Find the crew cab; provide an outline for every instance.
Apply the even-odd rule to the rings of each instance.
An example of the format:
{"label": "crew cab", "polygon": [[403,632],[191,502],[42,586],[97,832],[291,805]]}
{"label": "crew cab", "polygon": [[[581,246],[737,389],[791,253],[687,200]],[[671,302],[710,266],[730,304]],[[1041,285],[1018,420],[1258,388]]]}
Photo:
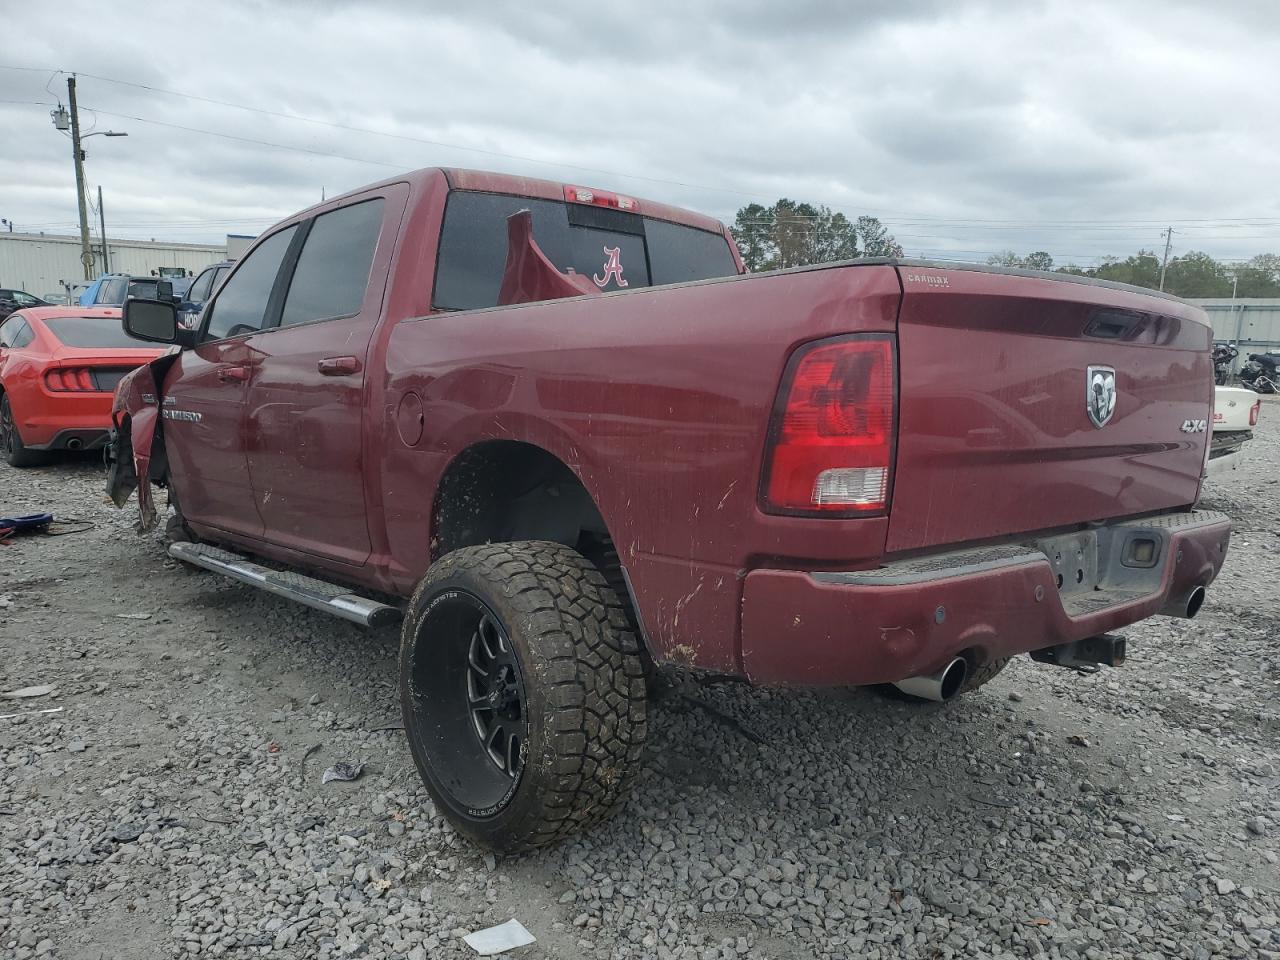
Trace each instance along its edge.
{"label": "crew cab", "polygon": [[697,213],[606,191],[489,173],[434,169],[386,181],[308,209],[264,233],[213,294],[195,330],[180,329],[171,302],[129,300],[122,322],[133,335],[180,347],[126,379],[116,392],[110,496],[121,506],[136,487],[145,530],[159,522],[151,485],[168,488],[172,556],[365,624],[403,617],[399,686],[410,750],[436,803],[467,836],[505,851],[537,847],[608,816],[621,804],[642,755],[648,672],[665,664],[785,686],[897,684],[914,697],[943,700],[989,681],[1014,654],[1074,668],[1122,662],[1125,640],[1111,632],[1154,614],[1194,617],[1224,559],[1231,527],[1224,515],[1195,509],[1205,470],[1213,394],[1210,327],[1199,308],[1152,291],[1058,275],[911,261],[859,260],[747,276],[725,226]]}

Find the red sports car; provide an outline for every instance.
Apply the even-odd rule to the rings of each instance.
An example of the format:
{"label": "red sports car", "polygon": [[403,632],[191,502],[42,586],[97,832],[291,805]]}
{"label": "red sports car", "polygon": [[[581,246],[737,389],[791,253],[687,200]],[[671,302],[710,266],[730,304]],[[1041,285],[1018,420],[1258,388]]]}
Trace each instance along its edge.
{"label": "red sports car", "polygon": [[166,349],[135,340],[122,330],[120,308],[78,307],[32,307],[15,312],[0,323],[0,453],[12,467],[37,466],[51,450],[91,450],[105,445],[111,424],[110,415],[115,386],[126,373],[164,353]]}

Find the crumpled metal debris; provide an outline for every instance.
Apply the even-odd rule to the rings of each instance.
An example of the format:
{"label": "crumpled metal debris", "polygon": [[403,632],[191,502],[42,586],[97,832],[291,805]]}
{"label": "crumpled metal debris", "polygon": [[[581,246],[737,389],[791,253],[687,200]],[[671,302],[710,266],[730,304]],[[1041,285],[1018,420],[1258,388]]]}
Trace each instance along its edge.
{"label": "crumpled metal debris", "polygon": [[361,762],[351,761],[339,761],[324,771],[322,775],[322,784],[328,783],[332,781],[355,781],[361,774],[365,765]]}

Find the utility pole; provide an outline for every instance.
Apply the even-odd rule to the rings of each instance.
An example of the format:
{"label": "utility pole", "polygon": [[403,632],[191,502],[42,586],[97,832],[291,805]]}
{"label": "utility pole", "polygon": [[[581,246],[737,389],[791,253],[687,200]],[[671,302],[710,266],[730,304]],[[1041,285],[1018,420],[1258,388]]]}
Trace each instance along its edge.
{"label": "utility pole", "polygon": [[79,119],[76,96],[76,77],[73,75],[67,78],[73,151],[82,253],[81,256],[85,280],[93,280],[92,270],[94,259],[90,245],[85,192],[83,163],[84,155],[81,144]]}
{"label": "utility pole", "polygon": [[107,237],[105,229],[105,217],[103,203],[102,186],[98,185],[98,210],[102,245],[103,273],[110,273],[108,250]]}
{"label": "utility pole", "polygon": [[1238,266],[1233,273],[1232,311],[1235,321],[1235,328],[1233,345],[1238,348],[1242,331],[1243,310],[1243,306],[1236,303],[1237,295],[1239,271]]}
{"label": "utility pole", "polygon": [[1166,273],[1171,247],[1173,229],[1170,225],[1165,232],[1166,242],[1159,280],[1159,290],[1164,291]]}

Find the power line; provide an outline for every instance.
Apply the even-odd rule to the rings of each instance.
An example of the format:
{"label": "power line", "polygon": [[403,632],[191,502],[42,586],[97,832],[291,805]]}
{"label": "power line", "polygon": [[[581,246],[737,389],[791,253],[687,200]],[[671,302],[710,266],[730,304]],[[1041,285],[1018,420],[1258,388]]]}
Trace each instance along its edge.
{"label": "power line", "polygon": [[299,152],[319,156],[369,164],[402,171],[407,171],[414,168],[406,165],[347,155],[252,138],[141,117],[98,109],[96,112],[107,116],[205,135],[256,145]]}
{"label": "power line", "polygon": [[[92,73],[80,73],[79,76],[117,85],[292,121],[309,123],[334,129],[494,157],[683,188],[701,190],[754,198],[759,196],[760,192],[636,174],[516,154],[379,130],[245,104]],[[1068,229],[1080,225],[1101,225],[1099,229],[1202,223],[1209,224],[1239,223],[1260,226],[1280,225],[1280,220],[1273,218],[1194,218],[1147,220],[1042,220],[983,218],[945,218],[893,214],[880,209],[880,215],[903,225],[954,225],[977,229],[986,224],[1005,226],[1022,225],[1056,229]],[[104,110],[104,114],[258,145],[398,169],[411,169],[402,165],[243,137],[120,114],[113,114]],[[50,69],[0,64],[0,68],[42,73]],[[851,202],[835,203],[819,201],[835,210],[851,206]],[[861,207],[863,212],[873,211],[877,208]]]}
{"label": "power line", "polygon": [[[547,160],[382,131],[207,97],[94,74],[79,74],[99,81],[255,113],[275,118],[316,124],[341,130],[433,146],[682,187],[731,193],[743,196],[758,196],[734,189],[631,174]],[[1171,221],[1082,219],[1078,220],[982,219],[884,215],[893,228],[917,226],[941,227],[959,231],[990,231],[1010,233],[1029,231],[1070,231],[1078,233],[1137,233],[1153,225]],[[228,133],[100,109],[102,115],[253,145],[399,170],[409,170],[411,166]],[[1280,226],[1280,219],[1264,217],[1186,218],[1172,222],[1180,225],[1180,232],[1210,229],[1242,229]],[[121,221],[119,227],[174,229],[186,226],[212,226],[226,224],[273,223],[277,217],[179,221]],[[899,234],[895,236],[908,240],[961,241],[966,238],[952,234]],[[1226,236],[1194,235],[1195,240],[1274,239],[1274,234],[1237,234]],[[45,68],[0,65],[0,69],[44,73]],[[9,104],[53,106],[49,101],[0,100]],[[804,221],[819,219],[814,215],[790,214],[787,220]],[[1062,257],[1102,258],[1111,254],[1058,254]],[[745,222],[757,224],[768,221],[753,220]],[[1139,246],[1144,240],[1135,237]]]}

